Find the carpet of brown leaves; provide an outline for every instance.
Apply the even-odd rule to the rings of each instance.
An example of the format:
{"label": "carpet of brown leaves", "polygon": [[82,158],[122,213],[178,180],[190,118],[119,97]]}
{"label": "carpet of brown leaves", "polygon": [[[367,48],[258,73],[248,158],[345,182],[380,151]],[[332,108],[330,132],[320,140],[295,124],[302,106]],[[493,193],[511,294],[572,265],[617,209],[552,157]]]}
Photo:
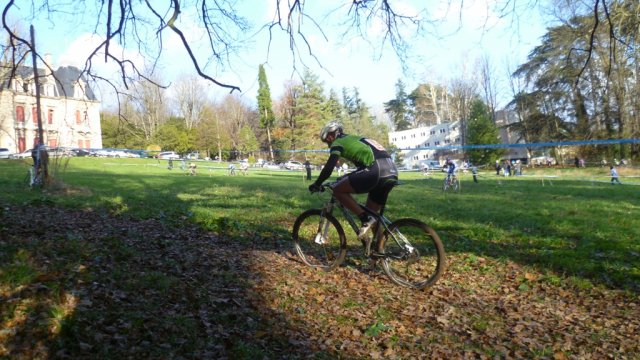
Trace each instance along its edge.
{"label": "carpet of brown leaves", "polygon": [[418,292],[392,285],[379,269],[369,270],[353,251],[344,267],[329,273],[314,271],[297,262],[288,240],[257,236],[242,241],[204,232],[193,226],[169,227],[155,220],[140,221],[86,211],[76,211],[47,206],[29,207],[5,207],[0,215],[2,248],[12,251],[3,257],[16,264],[25,262],[37,270],[27,285],[0,287],[0,358],[30,359],[43,358],[219,359],[224,358],[398,358],[538,358],[561,359],[640,358],[640,299],[635,295],[602,288],[581,289],[566,282],[550,281],[543,275],[514,263],[478,258],[471,261],[463,254],[449,254],[449,268],[444,279],[426,292]]}

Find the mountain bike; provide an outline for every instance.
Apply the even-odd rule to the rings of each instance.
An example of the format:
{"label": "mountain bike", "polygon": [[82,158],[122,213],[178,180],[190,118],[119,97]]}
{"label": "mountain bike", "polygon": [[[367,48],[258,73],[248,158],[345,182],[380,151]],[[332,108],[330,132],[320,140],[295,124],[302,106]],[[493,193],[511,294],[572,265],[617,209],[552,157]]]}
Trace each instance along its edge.
{"label": "mountain bike", "polygon": [[[445,252],[443,244],[434,229],[417,219],[407,218],[392,221],[384,215],[384,207],[377,213],[361,204],[364,211],[377,220],[368,238],[362,242],[365,257],[370,259],[373,266],[380,262],[385,273],[393,283],[416,289],[424,289],[430,287],[443,275],[445,268]],[[333,213],[336,208],[357,237],[360,228],[355,216],[336,199],[331,191],[333,183],[324,183],[321,187],[321,193],[328,189],[332,197],[319,208],[307,210],[298,216],[293,226],[292,233],[296,251],[302,262],[311,267],[327,271],[333,270],[345,260],[347,248],[346,236],[342,225]]]}
{"label": "mountain bike", "polygon": [[443,181],[442,189],[444,193],[445,192],[449,190],[456,191],[460,190],[460,183],[456,175],[454,174],[447,174],[447,175]]}

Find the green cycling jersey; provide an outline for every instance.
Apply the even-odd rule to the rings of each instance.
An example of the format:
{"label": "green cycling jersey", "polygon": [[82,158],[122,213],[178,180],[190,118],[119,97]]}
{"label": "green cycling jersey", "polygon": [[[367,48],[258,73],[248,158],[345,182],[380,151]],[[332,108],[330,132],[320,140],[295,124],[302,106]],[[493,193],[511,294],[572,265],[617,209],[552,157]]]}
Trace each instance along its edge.
{"label": "green cycling jersey", "polygon": [[389,157],[383,146],[382,146],[374,140],[368,139],[355,135],[349,135],[346,134],[338,136],[331,144],[330,149],[330,154],[339,156],[348,160],[355,164],[359,168],[370,167],[376,159]]}

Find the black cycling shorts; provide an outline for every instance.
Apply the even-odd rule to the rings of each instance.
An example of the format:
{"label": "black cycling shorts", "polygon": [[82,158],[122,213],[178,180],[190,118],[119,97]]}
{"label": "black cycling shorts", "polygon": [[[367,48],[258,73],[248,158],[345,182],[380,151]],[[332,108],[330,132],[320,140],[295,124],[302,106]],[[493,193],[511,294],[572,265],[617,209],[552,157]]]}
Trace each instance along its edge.
{"label": "black cycling shorts", "polygon": [[356,194],[369,193],[370,199],[381,205],[385,205],[389,193],[398,180],[398,173],[395,165],[391,158],[379,158],[370,167],[358,170],[347,175],[351,186]]}

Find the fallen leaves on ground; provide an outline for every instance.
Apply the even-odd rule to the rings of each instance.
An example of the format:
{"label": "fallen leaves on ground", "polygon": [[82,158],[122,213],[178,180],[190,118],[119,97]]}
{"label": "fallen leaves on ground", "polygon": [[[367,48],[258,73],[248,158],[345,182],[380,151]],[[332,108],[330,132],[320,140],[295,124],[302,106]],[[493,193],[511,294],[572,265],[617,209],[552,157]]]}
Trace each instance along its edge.
{"label": "fallen leaves on ground", "polygon": [[370,270],[360,258],[359,249],[352,249],[345,265],[331,272],[316,271],[301,264],[292,253],[288,239],[259,238],[240,240],[202,231],[194,226],[171,227],[155,220],[140,221],[88,211],[78,211],[46,206],[4,207],[1,217],[0,256],[0,356],[21,359],[54,358],[152,358],[156,359],[287,358],[401,359],[414,358],[537,358],[560,359],[604,358],[640,358],[640,300],[637,295],[604,288],[581,289],[562,281],[546,281],[546,275],[512,262],[487,259],[469,262],[465,254],[449,254],[449,268],[444,278],[427,291],[415,291],[391,284],[379,268]]}

